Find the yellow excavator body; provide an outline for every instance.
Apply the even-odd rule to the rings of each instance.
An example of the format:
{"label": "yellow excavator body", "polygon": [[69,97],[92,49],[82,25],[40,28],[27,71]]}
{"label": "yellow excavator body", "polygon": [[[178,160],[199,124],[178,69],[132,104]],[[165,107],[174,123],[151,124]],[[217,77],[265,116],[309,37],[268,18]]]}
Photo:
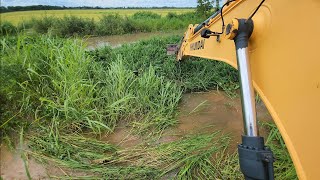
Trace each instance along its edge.
{"label": "yellow excavator body", "polygon": [[[320,157],[318,153],[320,152],[320,0],[306,0],[302,1],[294,0],[266,0],[253,18],[254,25],[254,29],[249,41],[249,53],[253,84],[256,91],[262,99],[273,118],[283,137],[295,166],[299,179],[320,179]],[[189,25],[188,29],[185,34],[177,56],[179,60],[189,56],[194,56],[226,62],[237,69],[237,60],[234,42],[223,35],[218,39],[214,36],[207,39],[202,38],[200,34],[201,30],[195,33],[195,28],[199,25]],[[254,11],[262,0],[238,0],[228,5],[222,13],[226,23],[232,22],[233,18],[248,18]],[[215,32],[221,31],[222,23],[220,14],[206,23],[203,28],[207,28]]]}

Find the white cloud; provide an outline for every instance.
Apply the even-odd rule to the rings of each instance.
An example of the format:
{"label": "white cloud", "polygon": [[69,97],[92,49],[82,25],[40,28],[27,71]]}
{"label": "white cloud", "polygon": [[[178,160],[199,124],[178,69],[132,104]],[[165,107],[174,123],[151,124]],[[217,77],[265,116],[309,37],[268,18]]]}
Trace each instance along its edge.
{"label": "white cloud", "polygon": [[69,6],[91,6],[112,7],[154,7],[152,6],[159,7],[165,6],[184,7],[195,7],[196,5],[196,0],[26,0],[1,0],[1,5],[4,6],[16,6],[37,5],[48,5]]}

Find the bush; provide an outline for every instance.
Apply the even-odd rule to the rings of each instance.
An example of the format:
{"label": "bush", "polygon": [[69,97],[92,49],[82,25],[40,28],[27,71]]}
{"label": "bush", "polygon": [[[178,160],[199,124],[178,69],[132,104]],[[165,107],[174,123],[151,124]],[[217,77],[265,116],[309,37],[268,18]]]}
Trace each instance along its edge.
{"label": "bush", "polygon": [[26,30],[31,29],[34,27],[34,21],[23,21],[25,22],[20,22],[17,27],[17,30],[20,32],[22,32]]}
{"label": "bush", "polygon": [[128,34],[129,33],[134,33],[139,32],[139,28],[137,27],[137,23],[133,19],[129,17],[125,17],[124,20],[123,25],[124,33]]}
{"label": "bush", "polygon": [[124,20],[119,14],[116,14],[112,15],[103,15],[100,19],[99,23],[97,24],[96,33],[99,35],[112,35],[123,34],[125,33]]}
{"label": "bush", "polygon": [[33,19],[30,21],[31,22],[26,24],[33,24],[33,27],[36,32],[44,34],[44,33],[48,33],[50,28],[53,28],[55,23],[56,23],[57,20],[58,19],[51,16],[44,16],[43,18],[39,19]]}
{"label": "bush", "polygon": [[95,28],[95,23],[93,19],[89,19],[77,17],[75,16],[66,16],[63,18],[58,20],[53,24],[52,31],[53,34],[58,35],[61,37],[79,36],[92,35],[94,34]]}
{"label": "bush", "polygon": [[137,12],[133,14],[132,18],[135,19],[160,19],[161,17],[161,15],[154,13],[150,11],[139,11],[141,12]]}
{"label": "bush", "polygon": [[176,18],[179,16],[175,13],[169,12],[166,17],[169,19]]}
{"label": "bush", "polygon": [[184,20],[188,20],[192,22],[193,23],[199,23],[203,21],[203,19],[195,13],[191,12],[189,12],[187,13],[180,14],[179,13],[178,18]]}
{"label": "bush", "polygon": [[17,28],[11,23],[6,21],[5,22],[1,22],[0,30],[0,34],[3,35],[8,35],[15,34],[17,32]]}

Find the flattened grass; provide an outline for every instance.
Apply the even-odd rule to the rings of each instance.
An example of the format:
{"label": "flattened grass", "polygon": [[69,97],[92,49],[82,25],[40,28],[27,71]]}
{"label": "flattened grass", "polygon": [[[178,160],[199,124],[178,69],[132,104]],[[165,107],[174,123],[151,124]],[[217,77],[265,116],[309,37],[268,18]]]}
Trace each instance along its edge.
{"label": "flattened grass", "polygon": [[161,144],[154,144],[138,146],[128,149],[118,149],[107,143],[93,139],[86,138],[79,136],[61,136],[59,150],[53,149],[52,142],[48,141],[47,137],[40,138],[40,135],[29,136],[30,146],[34,152],[29,152],[32,156],[42,161],[53,162],[58,166],[70,168],[87,172],[93,178],[104,178],[129,179],[146,178],[159,179],[165,176],[178,179],[189,179],[200,178],[205,179],[214,177],[217,178],[222,177],[220,171],[223,166],[216,166],[212,160],[212,154],[222,154],[228,145],[229,138],[218,131],[212,134],[200,134],[188,136],[177,141]]}
{"label": "flattened grass", "polygon": [[[45,162],[49,162],[61,167],[84,171],[89,175],[77,178],[101,178],[132,179],[143,178],[162,179],[162,178],[173,179],[243,179],[243,175],[240,171],[238,156],[237,152],[230,154],[226,152],[230,138],[228,135],[223,135],[219,130],[210,134],[199,134],[187,135],[173,142],[161,143],[150,141],[132,148],[122,149],[118,148],[105,142],[76,135],[63,135],[59,144],[59,151],[53,148],[52,142],[48,141],[48,137],[41,137],[38,135],[33,135],[28,137],[30,147],[34,150],[28,153],[39,160]],[[266,143],[273,151],[276,158],[275,167],[275,179],[298,179],[292,162],[279,132],[273,123],[266,123],[261,127],[266,129],[269,133]]]}

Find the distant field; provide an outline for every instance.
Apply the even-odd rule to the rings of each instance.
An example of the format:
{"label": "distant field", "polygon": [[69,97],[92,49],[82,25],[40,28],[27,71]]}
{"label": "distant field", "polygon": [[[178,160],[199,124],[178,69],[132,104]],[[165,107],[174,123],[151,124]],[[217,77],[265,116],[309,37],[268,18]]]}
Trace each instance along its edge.
{"label": "distant field", "polygon": [[46,10],[26,11],[12,12],[0,14],[1,17],[1,21],[8,21],[16,25],[20,22],[22,21],[31,19],[32,17],[37,18],[38,18],[42,17],[46,15],[49,16],[62,17],[68,15],[72,15],[80,17],[93,18],[96,20],[98,20],[100,16],[105,15],[117,13],[122,16],[130,16],[139,11],[151,11],[160,15],[164,16],[170,12],[174,12],[178,14],[195,11],[193,10],[195,9],[104,9],[100,10]]}

